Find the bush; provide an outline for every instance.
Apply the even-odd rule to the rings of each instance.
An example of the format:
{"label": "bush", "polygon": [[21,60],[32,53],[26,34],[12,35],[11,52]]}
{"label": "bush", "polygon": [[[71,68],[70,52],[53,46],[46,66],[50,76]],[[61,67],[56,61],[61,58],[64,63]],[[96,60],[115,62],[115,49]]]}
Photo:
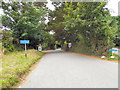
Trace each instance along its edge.
{"label": "bush", "polygon": [[42,45],[42,49],[45,50],[49,49],[48,44],[49,43],[43,43]]}
{"label": "bush", "polygon": [[2,43],[3,49],[5,52],[9,52],[10,50],[10,52],[14,51],[15,48],[14,47],[13,42],[12,31],[4,30],[3,32],[3,36]]}

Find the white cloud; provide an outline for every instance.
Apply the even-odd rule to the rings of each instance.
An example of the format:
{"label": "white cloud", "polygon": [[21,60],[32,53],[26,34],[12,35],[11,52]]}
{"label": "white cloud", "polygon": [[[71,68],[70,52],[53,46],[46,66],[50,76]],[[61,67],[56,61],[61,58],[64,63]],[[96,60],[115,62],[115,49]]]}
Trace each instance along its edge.
{"label": "white cloud", "polygon": [[117,16],[118,14],[118,3],[120,0],[109,0],[106,6],[106,8],[108,8],[109,9],[112,16]]}
{"label": "white cloud", "polygon": [[53,6],[51,1],[49,0],[47,0],[48,2],[46,6],[51,10],[53,10],[51,11],[55,10],[55,7]]}

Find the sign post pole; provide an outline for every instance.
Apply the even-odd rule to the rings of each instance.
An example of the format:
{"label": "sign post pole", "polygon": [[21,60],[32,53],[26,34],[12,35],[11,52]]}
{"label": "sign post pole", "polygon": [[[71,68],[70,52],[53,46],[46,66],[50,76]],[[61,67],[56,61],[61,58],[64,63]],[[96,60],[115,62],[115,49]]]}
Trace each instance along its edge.
{"label": "sign post pole", "polygon": [[25,45],[25,55],[27,58],[27,53],[26,42]]}
{"label": "sign post pole", "polygon": [[114,52],[119,50],[114,49],[110,49],[108,50],[112,52],[112,54],[111,58],[114,58],[113,54],[113,50]]}
{"label": "sign post pole", "polygon": [[112,57],[113,55],[113,50],[112,52]]}
{"label": "sign post pole", "polygon": [[29,44],[29,40],[20,40],[20,44],[25,44],[25,55],[27,58],[27,49],[26,44]]}

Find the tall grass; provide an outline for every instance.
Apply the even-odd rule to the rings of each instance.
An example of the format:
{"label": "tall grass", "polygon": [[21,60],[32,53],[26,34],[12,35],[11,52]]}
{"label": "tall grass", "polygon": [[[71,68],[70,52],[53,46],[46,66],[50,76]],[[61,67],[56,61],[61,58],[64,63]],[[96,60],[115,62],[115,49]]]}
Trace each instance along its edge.
{"label": "tall grass", "polygon": [[2,83],[2,87],[4,88],[8,88],[15,85],[19,82],[21,77],[26,73],[29,72],[30,69],[29,68],[36,62],[40,59],[43,54],[44,56],[44,54],[40,52],[33,49],[29,50],[27,52],[27,57],[25,57],[24,52],[25,51],[19,51],[18,53],[18,51],[6,54],[7,55],[3,55],[2,60],[2,73],[0,73],[0,78],[2,78],[1,82],[0,83]]}

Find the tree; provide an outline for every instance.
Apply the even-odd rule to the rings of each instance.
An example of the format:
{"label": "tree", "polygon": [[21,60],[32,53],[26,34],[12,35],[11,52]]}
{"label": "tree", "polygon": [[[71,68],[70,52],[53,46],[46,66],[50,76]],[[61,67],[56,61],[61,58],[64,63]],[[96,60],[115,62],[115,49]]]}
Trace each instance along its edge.
{"label": "tree", "polygon": [[[13,51],[14,49],[14,45],[12,43],[13,39],[12,34],[13,33],[7,30],[4,30],[2,34],[3,34],[2,43],[2,45],[4,52],[5,53],[9,51]],[[5,48],[6,48],[6,49],[5,50]]]}
{"label": "tree", "polygon": [[44,42],[50,35],[45,30],[46,25],[45,22],[45,16],[47,16],[47,8],[45,8],[42,4],[38,3],[26,2],[11,2],[7,3],[3,2],[2,4],[2,8],[4,9],[5,16],[4,14],[2,18],[3,24],[3,26],[7,28],[10,28],[10,31],[12,31],[14,40],[14,43],[17,44],[19,43],[19,40],[24,39],[26,39],[30,40],[30,46],[36,48],[37,45]]}
{"label": "tree", "polygon": [[118,21],[118,28],[116,29],[118,29],[116,37],[114,39],[115,46],[120,47],[120,16],[116,16],[118,17],[112,17]]}
{"label": "tree", "polygon": [[114,46],[113,39],[115,37],[117,30],[117,21],[110,16],[109,10],[106,8],[103,7],[107,4],[104,2],[78,2],[77,4],[77,8],[72,2],[70,3],[65,3],[65,7],[64,9],[65,13],[64,16],[65,22],[64,22],[66,26],[65,25],[66,30],[68,30],[71,35],[72,38],[74,38],[70,40],[75,43],[76,43],[76,39],[78,42],[79,40],[78,36],[81,35],[83,38],[85,46],[90,48],[92,54],[97,55],[103,55],[104,53],[104,52],[108,51],[108,49]]}
{"label": "tree", "polygon": [[64,9],[64,3],[56,3],[58,2],[55,3],[54,1],[53,5],[54,5],[56,9],[53,11],[49,10],[49,20],[48,24],[47,31],[49,31],[53,30],[55,32],[54,35],[55,41],[57,41],[63,43],[64,43],[65,37],[66,30],[65,32],[64,30],[64,26],[65,26],[63,22],[64,20],[63,16],[64,14],[63,7]]}

